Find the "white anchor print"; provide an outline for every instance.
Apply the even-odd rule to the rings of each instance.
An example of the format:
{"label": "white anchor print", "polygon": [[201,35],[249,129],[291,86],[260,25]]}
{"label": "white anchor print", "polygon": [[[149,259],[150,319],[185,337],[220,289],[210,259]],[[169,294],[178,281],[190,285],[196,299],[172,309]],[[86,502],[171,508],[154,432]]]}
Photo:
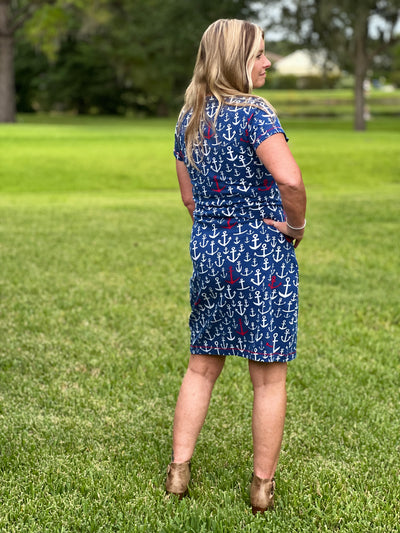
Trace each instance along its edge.
{"label": "white anchor print", "polygon": [[283,279],[287,275],[285,271],[286,269],[286,267],[284,263],[281,266],[281,274],[277,273],[276,275],[281,279]]}
{"label": "white anchor print", "polygon": [[255,275],[255,279],[253,278],[251,278],[252,283],[258,286],[262,285],[265,279],[265,276],[261,276],[261,272],[260,269],[257,269]]}
{"label": "white anchor print", "polygon": [[241,179],[240,182],[240,186],[237,187],[238,190],[245,193],[249,191],[251,188],[251,184],[245,181],[245,179]]}
{"label": "white anchor print", "polygon": [[284,256],[281,253],[281,248],[279,245],[276,250],[276,252],[273,256],[274,261],[278,263],[279,262],[283,259]]}
{"label": "white anchor print", "polygon": [[215,246],[215,242],[213,241],[211,241],[210,247],[210,251],[206,250],[206,254],[209,255],[215,255],[216,251],[214,250]]}
{"label": "white anchor print", "polygon": [[228,328],[228,333],[227,340],[231,341],[235,340],[236,337],[232,334],[232,329],[230,328]]}
{"label": "white anchor print", "polygon": [[226,314],[229,318],[233,318],[235,312],[231,305],[229,304],[228,303],[227,308]]}
{"label": "white anchor print", "polygon": [[249,289],[249,286],[245,286],[245,282],[243,278],[241,278],[238,283],[239,283],[239,287],[238,285],[237,290],[241,291],[245,291]]}
{"label": "white anchor print", "polygon": [[234,161],[236,160],[238,156],[236,154],[234,157],[234,151],[231,145],[227,147],[227,153],[230,155],[226,158],[230,161]]}
{"label": "white anchor print", "polygon": [[207,245],[208,244],[208,240],[207,240],[205,235],[203,234],[202,240],[200,242],[200,247],[204,249]]}
{"label": "white anchor print", "polygon": [[213,157],[212,159],[212,163],[210,166],[210,167],[215,173],[219,173],[220,170],[222,166],[222,164],[217,161],[216,157]]}
{"label": "white anchor print", "polygon": [[285,292],[283,293],[279,291],[279,295],[283,297],[284,298],[286,298],[293,294],[293,291],[289,292],[288,291],[290,283],[290,278],[288,277],[286,277],[286,284],[282,286],[285,288]]}
{"label": "white anchor print", "polygon": [[240,316],[244,316],[246,312],[246,306],[243,305],[242,302],[238,302],[236,309],[236,311]]}
{"label": "white anchor print", "polygon": [[257,332],[255,336],[255,338],[256,342],[260,342],[263,338],[263,334],[261,332]]}
{"label": "white anchor print", "polygon": [[223,134],[223,138],[229,141],[231,141],[235,136],[236,132],[234,129],[232,133],[231,134],[232,127],[229,123],[226,129],[227,130],[227,134]]}
{"label": "white anchor print", "polygon": [[233,291],[233,293],[230,285],[228,285],[226,289],[226,293],[225,297],[231,300],[235,299],[236,291]]}
{"label": "white anchor print", "polygon": [[271,269],[272,267],[269,263],[269,261],[267,257],[264,261],[262,268],[265,271],[267,271]]}
{"label": "white anchor print", "polygon": [[239,155],[238,158],[240,162],[240,164],[238,164],[234,163],[234,166],[240,168],[246,167],[247,163],[244,155]]}
{"label": "white anchor print", "polygon": [[233,234],[236,235],[242,235],[246,233],[246,231],[244,228],[242,232],[243,225],[242,223],[238,223],[237,226],[238,231]]}
{"label": "white anchor print", "polygon": [[225,261],[224,260],[222,257],[222,253],[221,252],[217,252],[217,261],[216,259],[215,264],[216,266],[221,268],[223,265]]}
{"label": "white anchor print", "polygon": [[252,248],[250,249],[256,250],[261,247],[263,243],[258,244],[259,239],[258,234],[254,234],[253,237],[253,245],[248,247]]}
{"label": "white anchor print", "polygon": [[255,305],[259,306],[263,305],[263,303],[260,291],[256,291],[254,301]]}
{"label": "white anchor print", "polygon": [[240,256],[240,253],[237,253],[236,255],[236,248],[234,247],[232,247],[230,252],[230,256],[228,253],[227,258],[230,262],[235,263]]}
{"label": "white anchor print", "polygon": [[201,253],[196,254],[197,246],[197,241],[193,241],[192,247],[193,253],[192,251],[192,256],[195,261],[197,261],[201,255]]}
{"label": "white anchor print", "polygon": [[228,238],[228,233],[227,231],[223,231],[222,236],[222,238],[218,240],[218,243],[222,246],[226,247],[229,242],[231,241],[231,237]]}
{"label": "white anchor print", "polygon": [[253,229],[258,229],[265,223],[261,220],[254,220],[256,221],[252,222],[249,223],[250,227],[255,228]]}
{"label": "white anchor print", "polygon": [[263,243],[261,248],[262,252],[261,254],[256,253],[254,254],[258,257],[267,258],[267,244],[265,243]]}
{"label": "white anchor print", "polygon": [[253,275],[254,270],[250,269],[247,267],[245,267],[244,271],[241,272],[241,275],[245,277],[247,277]]}

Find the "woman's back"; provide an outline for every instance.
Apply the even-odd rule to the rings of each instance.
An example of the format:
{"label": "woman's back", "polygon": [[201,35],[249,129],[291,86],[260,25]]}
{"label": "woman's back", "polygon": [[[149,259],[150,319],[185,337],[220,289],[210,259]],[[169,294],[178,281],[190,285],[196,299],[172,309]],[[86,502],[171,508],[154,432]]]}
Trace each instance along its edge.
{"label": "woman's back", "polygon": [[[187,125],[191,115],[189,112],[177,127],[175,149],[175,156],[187,164],[193,187],[193,195],[196,204],[195,219],[200,220],[228,218],[239,220],[270,218],[280,221],[284,219],[279,191],[272,176],[254,153],[258,145],[272,134],[284,132],[275,113],[260,99],[256,97],[245,98],[241,97],[227,99],[228,103],[220,108],[216,121],[215,132],[208,124],[205,128],[203,146],[197,146],[192,154],[197,168],[188,165],[188,157],[184,138]],[[214,122],[218,107],[217,98],[211,97],[207,100],[206,111],[211,123]],[[249,105],[243,105],[247,100]]]}

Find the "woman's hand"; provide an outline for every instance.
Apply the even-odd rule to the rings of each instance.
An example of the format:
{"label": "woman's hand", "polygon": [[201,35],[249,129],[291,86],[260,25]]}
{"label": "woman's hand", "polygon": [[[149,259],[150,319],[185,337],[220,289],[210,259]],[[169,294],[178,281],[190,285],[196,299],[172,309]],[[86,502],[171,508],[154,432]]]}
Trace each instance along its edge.
{"label": "woman's hand", "polygon": [[266,224],[275,228],[282,233],[292,241],[294,245],[294,248],[297,248],[304,235],[304,228],[300,230],[294,230],[288,226],[287,222],[278,222],[271,219],[262,219]]}

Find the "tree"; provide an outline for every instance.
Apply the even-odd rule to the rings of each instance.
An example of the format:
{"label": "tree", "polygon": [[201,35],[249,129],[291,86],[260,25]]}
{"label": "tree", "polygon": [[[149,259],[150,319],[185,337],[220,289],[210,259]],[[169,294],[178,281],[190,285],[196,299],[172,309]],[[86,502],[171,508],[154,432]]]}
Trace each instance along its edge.
{"label": "tree", "polygon": [[19,26],[22,25],[30,13],[28,3],[20,6],[20,9],[14,9],[11,0],[0,0],[0,122],[14,122],[15,118],[14,57],[14,35]]}
{"label": "tree", "polygon": [[[39,9],[47,6],[48,7],[56,4],[56,0],[0,0],[0,122],[15,122],[15,104],[16,100],[15,91],[14,59],[15,41],[16,32],[26,24],[28,20],[32,18]],[[61,12],[61,6],[58,11]]]}
{"label": "tree", "polygon": [[354,89],[355,109],[354,125],[356,130],[362,130],[366,129],[365,116],[365,104],[364,83],[368,69],[376,56],[399,41],[399,36],[395,34],[395,28],[400,19],[400,0],[268,0],[268,8],[274,5],[276,9],[268,19],[267,26],[271,28],[278,27],[285,30],[300,44],[316,48],[325,48],[330,59],[354,73],[355,81]]}
{"label": "tree", "polygon": [[15,36],[16,32],[31,18],[40,7],[54,4],[56,0],[0,0],[0,122],[15,122],[15,99],[14,58]]}
{"label": "tree", "polygon": [[121,0],[110,3],[111,18],[107,30],[107,36],[102,45],[103,52],[113,56],[120,80],[125,89],[124,96],[127,106],[132,106],[157,115],[166,115],[177,103],[181,103],[185,87],[190,79],[200,38],[203,32],[212,21],[219,18],[245,18],[251,15],[251,0],[190,0]]}
{"label": "tree", "polygon": [[105,0],[0,0],[0,122],[15,122],[15,89],[14,62],[15,40],[18,31],[25,27],[27,34],[33,42],[39,45],[46,53],[50,57],[54,58],[60,44],[70,29],[70,21],[75,19],[70,17],[71,12],[90,13],[94,19],[95,7],[100,8],[98,12],[102,13],[102,5]]}

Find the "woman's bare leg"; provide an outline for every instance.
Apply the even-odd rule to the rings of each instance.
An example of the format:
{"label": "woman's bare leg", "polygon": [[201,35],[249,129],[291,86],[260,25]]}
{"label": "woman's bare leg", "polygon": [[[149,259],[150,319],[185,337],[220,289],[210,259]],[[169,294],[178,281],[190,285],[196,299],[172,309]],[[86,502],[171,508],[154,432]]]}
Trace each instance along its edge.
{"label": "woman's bare leg", "polygon": [[197,439],[206,417],[213,388],[216,381],[223,368],[225,360],[225,356],[205,355],[191,355],[187,371],[184,377],[179,394],[175,411],[173,433],[173,444],[172,461],[178,463],[182,463],[191,459]]}
{"label": "woman's bare leg", "polygon": [[287,363],[262,363],[249,361],[249,369],[254,391],[252,428],[253,436],[254,462],[254,474],[263,479],[273,479],[279,458],[283,434],[286,410],[286,385]]}

